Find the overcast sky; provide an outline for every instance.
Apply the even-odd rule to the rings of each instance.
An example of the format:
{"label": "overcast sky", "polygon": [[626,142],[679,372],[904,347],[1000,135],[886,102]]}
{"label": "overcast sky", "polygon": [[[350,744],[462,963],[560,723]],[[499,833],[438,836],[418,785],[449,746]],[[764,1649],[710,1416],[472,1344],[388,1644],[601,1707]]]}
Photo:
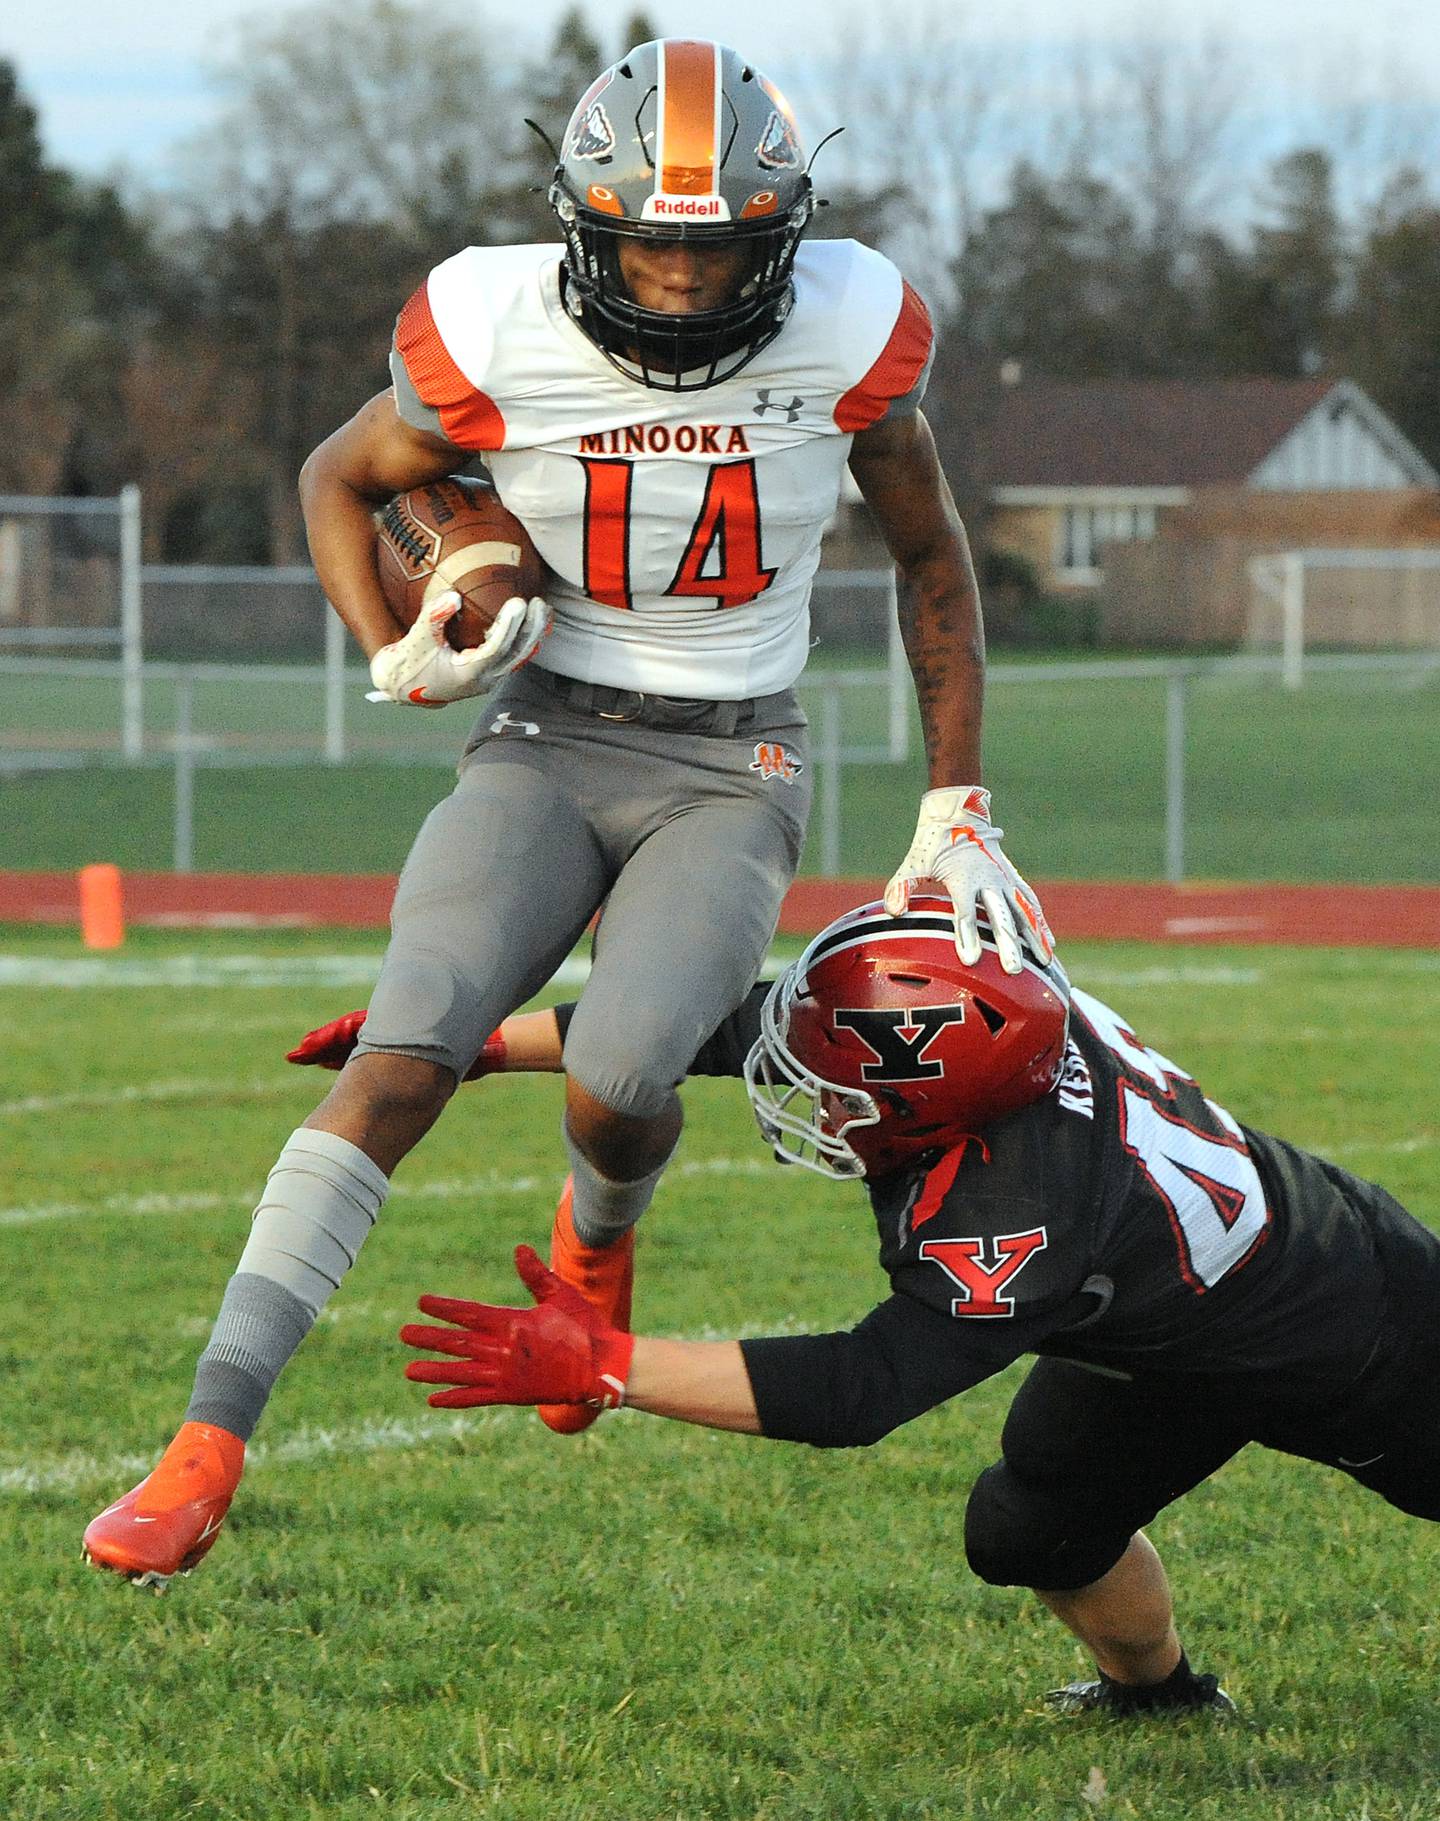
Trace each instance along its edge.
{"label": "overcast sky", "polygon": [[[49,159],[72,169],[98,174],[122,160],[142,177],[162,179],[176,141],[206,122],[213,105],[205,80],[206,59],[223,54],[236,19],[258,13],[284,14],[291,6],[233,0],[7,0],[0,28],[0,55],[15,62],[23,89],[38,109]],[[1397,105],[1440,102],[1440,28],[1433,0],[1186,0],[1169,16],[1186,20],[1186,31],[1221,31],[1253,65],[1256,80],[1283,96],[1300,86],[1322,105],[1342,105],[1347,87],[1393,97]],[[723,7],[700,0],[656,0],[648,9],[664,31],[723,36],[784,85],[796,86],[791,72],[845,53],[828,0],[726,0]],[[959,19],[963,31],[1025,46],[1061,45],[1083,33],[1093,41],[1129,37],[1166,19],[1165,9],[1131,0],[1018,0],[1015,6],[931,6],[929,0],[841,1],[841,10],[881,26],[935,17]],[[476,5],[476,16],[527,54],[543,48],[567,0],[526,0],[524,37],[517,37],[515,0],[502,4]],[[631,6],[604,0],[588,8],[593,19],[625,17]]]}

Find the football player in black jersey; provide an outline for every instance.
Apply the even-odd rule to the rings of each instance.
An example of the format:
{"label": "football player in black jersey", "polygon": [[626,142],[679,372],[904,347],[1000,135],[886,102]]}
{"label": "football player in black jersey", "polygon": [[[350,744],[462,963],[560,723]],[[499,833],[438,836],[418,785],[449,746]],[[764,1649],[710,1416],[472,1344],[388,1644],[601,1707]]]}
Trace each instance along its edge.
{"label": "football player in black jersey", "polygon": [[[558,1400],[630,1407],[716,1427],[830,1447],[865,1445],[1028,1353],[1040,1356],[1009,1409],[999,1461],[980,1476],[968,1500],[965,1547],[972,1569],[989,1583],[1032,1587],[1095,1656],[1099,1677],[1055,1692],[1056,1706],[1121,1710],[1231,1706],[1213,1677],[1192,1674],[1174,1627],[1168,1581],[1142,1527],[1251,1441],[1334,1466],[1412,1515],[1440,1519],[1440,1242],[1381,1189],[1236,1120],[1106,1006],[1070,985],[1056,964],[1005,976],[989,948],[974,967],[958,961],[947,903],[921,900],[898,920],[871,905],[832,924],[768,991],[760,986],[705,1047],[692,1072],[744,1074],[763,1134],[781,1157],[833,1176],[866,1179],[893,1293],[850,1331],[725,1343],[660,1341],[611,1331],[525,1247],[516,1265],[537,1306],[520,1310],[426,1296],[421,1310],[452,1325],[407,1326],[406,1343],[446,1356],[410,1364],[408,1377],[450,1387],[430,1399],[445,1407]],[[508,1066],[557,1066],[566,1007],[507,1025]],[[308,1038],[314,1061],[339,1026]]]}

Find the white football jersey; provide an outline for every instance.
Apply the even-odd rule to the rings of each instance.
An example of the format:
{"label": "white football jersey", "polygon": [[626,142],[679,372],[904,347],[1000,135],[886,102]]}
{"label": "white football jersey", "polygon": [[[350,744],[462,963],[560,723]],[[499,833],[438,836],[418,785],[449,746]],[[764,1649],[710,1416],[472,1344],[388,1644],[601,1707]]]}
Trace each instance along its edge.
{"label": "white football jersey", "polygon": [[734,700],[786,689],[803,669],[809,642],[808,596],[854,432],[919,404],[934,342],[924,305],[887,258],[850,240],[803,243],[795,263],[795,306],[778,336],[734,378],[696,392],[652,390],[616,371],[570,317],[561,298],[559,246],[469,248],[435,268],[398,318],[392,362],[397,406],[404,419],[484,456],[501,499],[524,523],[550,570],[554,628],[534,662],[582,681],[675,696]]}

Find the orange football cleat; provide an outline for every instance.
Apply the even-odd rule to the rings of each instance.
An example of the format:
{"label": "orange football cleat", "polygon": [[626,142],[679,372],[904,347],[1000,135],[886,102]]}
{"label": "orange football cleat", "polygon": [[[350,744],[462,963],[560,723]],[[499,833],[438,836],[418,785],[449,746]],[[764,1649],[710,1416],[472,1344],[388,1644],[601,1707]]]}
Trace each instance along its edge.
{"label": "orange football cleat", "polygon": [[[611,1326],[626,1332],[630,1330],[634,1267],[634,1232],[632,1228],[608,1247],[596,1248],[585,1245],[576,1235],[573,1224],[573,1178],[568,1176],[556,1211],[552,1233],[550,1266],[565,1283],[575,1287]],[[536,1407],[541,1420],[555,1433],[572,1434],[586,1429],[602,1414],[598,1408],[579,1404],[541,1404]]]}
{"label": "orange football cleat", "polygon": [[84,1534],[82,1553],[90,1564],[119,1573],[136,1585],[163,1591],[172,1575],[189,1573],[211,1549],[244,1470],[245,1443],[229,1431],[209,1423],[184,1422],[150,1476],[92,1520]]}

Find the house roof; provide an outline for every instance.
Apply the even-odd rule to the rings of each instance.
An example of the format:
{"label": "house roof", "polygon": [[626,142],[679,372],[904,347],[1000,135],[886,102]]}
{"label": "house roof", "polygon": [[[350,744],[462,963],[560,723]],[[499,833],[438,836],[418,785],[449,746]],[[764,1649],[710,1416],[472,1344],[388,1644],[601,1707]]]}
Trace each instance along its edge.
{"label": "house roof", "polygon": [[1191,487],[1242,483],[1340,382],[1330,379],[1119,380],[1061,381],[1036,376],[1001,388],[991,429],[990,478],[996,487]]}

